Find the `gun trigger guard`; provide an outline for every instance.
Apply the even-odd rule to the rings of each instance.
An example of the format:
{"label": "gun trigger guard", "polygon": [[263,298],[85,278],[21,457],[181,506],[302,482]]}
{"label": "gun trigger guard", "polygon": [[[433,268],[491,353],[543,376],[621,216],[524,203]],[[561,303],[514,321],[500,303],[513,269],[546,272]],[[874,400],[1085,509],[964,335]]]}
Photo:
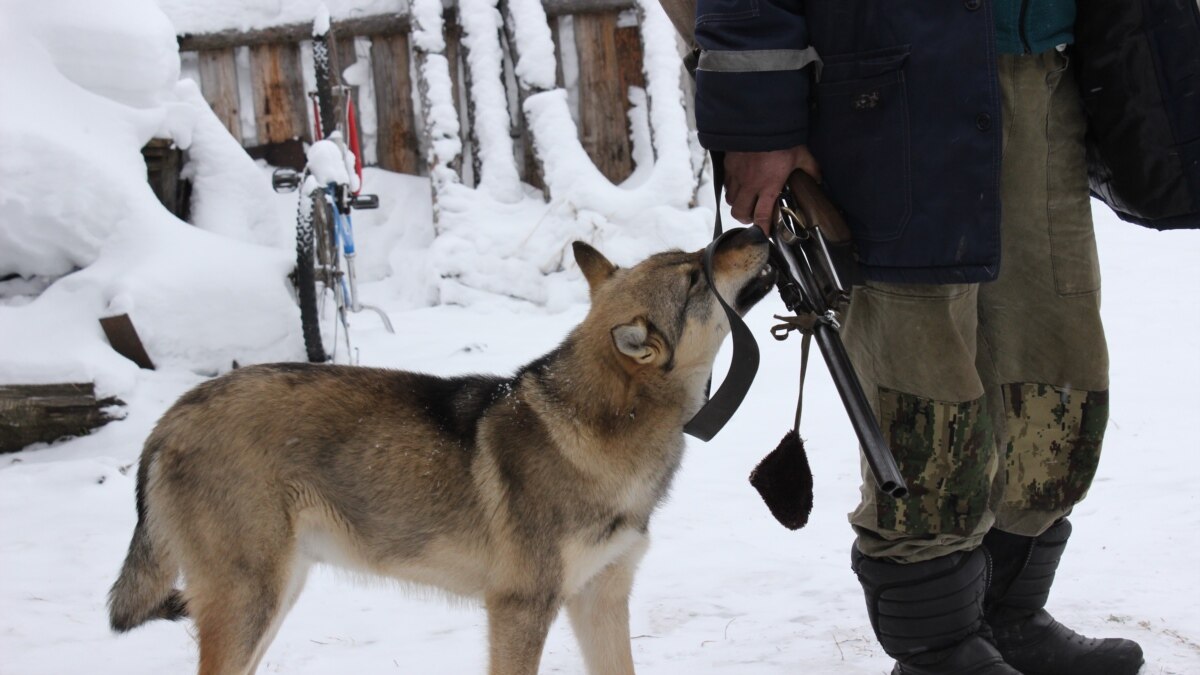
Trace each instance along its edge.
{"label": "gun trigger guard", "polygon": [[794,234],[801,235],[801,231],[806,230],[810,228],[810,223],[804,214],[786,206],[780,206],[781,213],[790,216],[799,226],[801,229]]}

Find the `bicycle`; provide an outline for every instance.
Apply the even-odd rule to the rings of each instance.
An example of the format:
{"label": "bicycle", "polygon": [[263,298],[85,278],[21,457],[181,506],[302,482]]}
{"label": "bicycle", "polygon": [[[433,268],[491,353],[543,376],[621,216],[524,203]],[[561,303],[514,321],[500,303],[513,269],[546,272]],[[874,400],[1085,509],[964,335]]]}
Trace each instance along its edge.
{"label": "bicycle", "polygon": [[[276,169],[272,176],[272,185],[276,192],[301,191],[297,209],[297,261],[294,277],[301,314],[301,325],[308,361],[316,363],[336,361],[339,324],[346,347],[348,360],[355,361],[350,343],[348,314],[368,309],[377,313],[388,333],[395,333],[387,314],[380,308],[362,303],[358,295],[354,263],[356,254],[351,214],[354,209],[375,209],[380,205],[377,195],[359,194],[361,183],[361,161],[349,87],[336,82],[336,76],[330,67],[328,25],[318,21],[314,27],[313,46],[317,90],[308,93],[314,108],[314,139],[303,174],[287,168]],[[326,304],[331,295],[334,306],[332,338],[333,352],[326,352],[321,329],[322,318],[328,314]],[[353,172],[349,168],[349,156],[354,156]],[[352,147],[348,149],[345,140],[348,136]]]}

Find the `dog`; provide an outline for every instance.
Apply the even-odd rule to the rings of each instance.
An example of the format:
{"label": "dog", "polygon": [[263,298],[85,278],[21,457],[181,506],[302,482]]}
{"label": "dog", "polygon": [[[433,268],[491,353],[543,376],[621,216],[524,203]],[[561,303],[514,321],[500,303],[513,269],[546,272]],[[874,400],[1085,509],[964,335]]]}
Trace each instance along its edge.
{"label": "dog", "polygon": [[[590,674],[633,673],[628,601],[636,566],[647,548],[649,517],[667,493],[684,451],[683,426],[702,405],[715,356],[730,326],[702,270],[703,251],[659,253],[628,269],[618,268],[589,244],[574,242],[574,256],[589,286],[590,312],[557,348],[506,378],[474,375],[449,378],[386,369],[290,363],[245,367],[196,386],[164,413],[145,443],[137,474],[136,502],[138,517],[126,560],[108,599],[112,629],[123,633],[151,619],[190,616],[198,626],[200,675],[252,674],[299,593],[312,563],[327,563],[483,600],[488,622],[489,672],[495,675],[536,674],[547,632],[561,607],[565,606]],[[768,293],[774,282],[766,237],[755,227],[724,240],[712,257],[715,288],[742,314]]]}

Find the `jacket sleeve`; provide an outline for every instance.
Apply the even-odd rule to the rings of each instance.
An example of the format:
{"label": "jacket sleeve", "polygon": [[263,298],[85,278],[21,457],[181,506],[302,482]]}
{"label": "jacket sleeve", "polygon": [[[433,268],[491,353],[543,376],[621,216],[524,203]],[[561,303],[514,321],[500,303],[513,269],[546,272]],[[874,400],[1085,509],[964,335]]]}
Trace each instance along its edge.
{"label": "jacket sleeve", "polygon": [[814,50],[809,47],[801,0],[698,0],[695,36],[701,51],[696,72],[696,117],[700,143],[709,150],[732,151],[762,151],[788,148],[807,142],[809,75],[805,66],[819,62]]}

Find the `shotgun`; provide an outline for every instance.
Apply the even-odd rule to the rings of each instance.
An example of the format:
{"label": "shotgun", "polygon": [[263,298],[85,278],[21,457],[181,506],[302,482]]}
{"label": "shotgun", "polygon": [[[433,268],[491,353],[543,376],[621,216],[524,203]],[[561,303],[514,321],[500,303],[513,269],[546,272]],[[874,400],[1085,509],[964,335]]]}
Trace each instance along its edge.
{"label": "shotgun", "polygon": [[855,431],[876,484],[882,492],[897,498],[907,495],[907,488],[853,368],[839,335],[838,312],[849,302],[849,293],[838,271],[849,269],[844,259],[834,256],[834,249],[846,252],[851,236],[840,214],[813,179],[799,169],[790,176],[778,201],[771,233],[773,263],[777,270],[777,286],[784,304],[801,320],[790,323],[812,334],[818,345]]}

